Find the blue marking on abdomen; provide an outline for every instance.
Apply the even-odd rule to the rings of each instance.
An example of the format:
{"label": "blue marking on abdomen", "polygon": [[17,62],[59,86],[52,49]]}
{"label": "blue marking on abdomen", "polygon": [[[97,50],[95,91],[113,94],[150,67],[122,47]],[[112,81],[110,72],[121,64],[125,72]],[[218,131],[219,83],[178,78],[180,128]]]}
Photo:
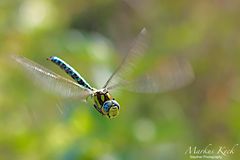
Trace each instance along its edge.
{"label": "blue marking on abdomen", "polygon": [[92,90],[94,89],[82,78],[82,77],[79,73],[68,64],[61,59],[55,56],[51,56],[51,57],[47,59],[51,61],[60,67],[62,69],[69,75],[79,84],[85,88]]}

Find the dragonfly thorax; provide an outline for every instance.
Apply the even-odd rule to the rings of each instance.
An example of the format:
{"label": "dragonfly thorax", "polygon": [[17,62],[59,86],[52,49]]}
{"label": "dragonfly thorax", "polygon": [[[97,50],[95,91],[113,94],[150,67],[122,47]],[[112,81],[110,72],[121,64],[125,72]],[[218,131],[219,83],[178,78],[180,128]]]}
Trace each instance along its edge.
{"label": "dragonfly thorax", "polygon": [[103,115],[105,115],[109,117],[110,118],[114,118],[119,115],[120,106],[116,100],[114,100],[108,91],[104,90],[98,90],[96,91],[95,91],[92,97],[94,102],[93,106],[94,104],[95,109]]}

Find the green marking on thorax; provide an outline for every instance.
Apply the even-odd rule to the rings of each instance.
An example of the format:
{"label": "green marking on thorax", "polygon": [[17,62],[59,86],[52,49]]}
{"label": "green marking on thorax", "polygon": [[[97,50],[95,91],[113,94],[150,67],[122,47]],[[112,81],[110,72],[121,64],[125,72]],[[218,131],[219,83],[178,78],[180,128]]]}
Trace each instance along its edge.
{"label": "green marking on thorax", "polygon": [[94,99],[97,104],[98,107],[101,108],[101,106],[98,100],[97,96],[94,96]]}
{"label": "green marking on thorax", "polygon": [[101,95],[101,99],[104,103],[105,100],[105,96],[103,95]]}

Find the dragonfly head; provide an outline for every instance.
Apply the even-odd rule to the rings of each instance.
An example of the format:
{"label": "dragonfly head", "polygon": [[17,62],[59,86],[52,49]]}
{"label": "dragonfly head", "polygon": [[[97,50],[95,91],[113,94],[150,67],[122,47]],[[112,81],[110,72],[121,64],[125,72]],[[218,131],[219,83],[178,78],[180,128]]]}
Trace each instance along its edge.
{"label": "dragonfly head", "polygon": [[109,119],[117,117],[119,115],[120,107],[120,106],[117,101],[113,99],[114,100],[109,100],[105,102],[104,103],[102,108],[102,112],[107,115],[109,116],[107,117],[111,118]]}

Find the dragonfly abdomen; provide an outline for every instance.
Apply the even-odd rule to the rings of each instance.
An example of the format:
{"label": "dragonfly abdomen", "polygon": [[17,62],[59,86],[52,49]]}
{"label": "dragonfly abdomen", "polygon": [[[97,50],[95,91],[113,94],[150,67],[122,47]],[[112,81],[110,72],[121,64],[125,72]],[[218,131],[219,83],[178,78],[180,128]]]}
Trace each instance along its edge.
{"label": "dragonfly abdomen", "polygon": [[94,89],[82,78],[80,74],[76,71],[68,64],[61,59],[55,56],[51,56],[51,57],[47,59],[51,61],[60,67],[62,69],[69,75],[79,84],[85,88],[92,90]]}

